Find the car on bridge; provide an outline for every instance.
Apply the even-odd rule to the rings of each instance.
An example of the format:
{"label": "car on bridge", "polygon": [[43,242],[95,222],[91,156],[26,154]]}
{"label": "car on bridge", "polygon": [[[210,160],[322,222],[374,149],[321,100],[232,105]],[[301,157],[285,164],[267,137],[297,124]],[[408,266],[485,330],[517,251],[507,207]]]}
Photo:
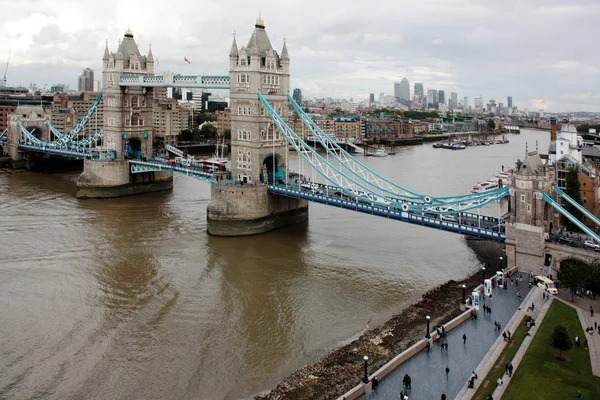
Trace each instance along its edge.
{"label": "car on bridge", "polygon": [[595,251],[600,251],[600,245],[591,240],[586,240],[584,243],[584,247],[588,248],[586,249],[591,249]]}

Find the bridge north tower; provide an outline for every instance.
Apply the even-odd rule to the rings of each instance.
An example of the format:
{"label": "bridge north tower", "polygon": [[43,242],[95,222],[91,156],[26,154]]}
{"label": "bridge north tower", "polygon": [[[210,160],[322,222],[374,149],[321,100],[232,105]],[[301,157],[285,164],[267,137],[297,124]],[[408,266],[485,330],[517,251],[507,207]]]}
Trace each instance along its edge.
{"label": "bridge north tower", "polygon": [[235,180],[248,183],[258,183],[277,180],[277,176],[283,181],[285,156],[287,149],[287,144],[281,133],[274,127],[257,97],[259,90],[277,113],[285,118],[289,111],[287,96],[289,90],[290,62],[285,41],[280,55],[274,50],[267,35],[263,20],[259,17],[247,46],[242,46],[239,50],[234,37],[230,53],[230,97],[231,119],[231,167]]}
{"label": "bridge north tower", "polygon": [[121,87],[119,83],[122,76],[135,77],[154,74],[154,61],[151,48],[146,56],[141,55],[137,44],[134,39],[132,31],[128,29],[119,45],[118,50],[114,53],[109,52],[107,43],[103,58],[103,69],[104,143],[106,147],[114,149],[117,160],[125,157],[138,158],[152,155],[153,123],[153,88],[129,86]]}

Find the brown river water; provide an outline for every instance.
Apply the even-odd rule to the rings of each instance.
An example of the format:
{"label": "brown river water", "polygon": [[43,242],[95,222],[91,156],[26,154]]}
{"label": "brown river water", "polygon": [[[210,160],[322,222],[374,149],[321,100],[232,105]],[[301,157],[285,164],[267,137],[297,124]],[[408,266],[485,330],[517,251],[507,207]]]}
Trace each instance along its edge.
{"label": "brown river water", "polygon": [[[217,238],[206,235],[206,209],[210,195],[209,185],[185,176],[175,176],[173,192],[110,200],[76,200],[75,195],[75,174],[28,173],[0,174],[0,398],[113,399],[228,399],[247,398],[276,384],[282,377],[363,331],[367,324],[378,324],[431,288],[449,279],[460,279],[480,267],[460,235],[311,203],[309,223],[257,236],[240,238]],[[456,151],[432,148],[431,144],[398,148],[395,156],[359,158],[382,174],[415,191],[435,195],[467,194],[473,185],[524,157],[526,141],[532,151],[537,140],[543,153],[548,148],[548,131],[524,131],[519,135],[507,135],[511,143]],[[490,205],[484,212],[495,216],[498,210]]]}

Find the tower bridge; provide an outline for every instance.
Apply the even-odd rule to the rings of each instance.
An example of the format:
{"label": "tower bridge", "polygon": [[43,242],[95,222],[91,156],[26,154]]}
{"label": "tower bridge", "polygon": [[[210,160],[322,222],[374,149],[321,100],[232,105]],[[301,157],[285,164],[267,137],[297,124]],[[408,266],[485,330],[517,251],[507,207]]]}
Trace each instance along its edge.
{"label": "tower bridge", "polygon": [[[382,176],[356,159],[316,125],[289,94],[290,60],[285,39],[280,53],[273,49],[263,22],[259,17],[248,45],[239,47],[234,37],[229,54],[229,74],[216,76],[155,75],[152,49],[142,56],[130,30],[126,32],[116,51],[111,53],[107,43],[103,57],[103,90],[87,113],[67,132],[60,132],[51,125],[48,114],[40,107],[20,108],[11,115],[7,134],[9,152],[14,163],[30,160],[34,154],[84,159],[84,170],[77,181],[77,197],[82,198],[107,198],[172,189],[173,173],[181,173],[211,185],[211,199],[207,213],[209,235],[240,236],[260,233],[308,219],[308,203],[312,202],[468,236],[506,242],[508,265],[534,270],[542,265],[547,252],[561,252],[560,260],[569,249],[557,249],[546,244],[547,233],[558,224],[558,215],[566,212],[553,200],[562,193],[554,191],[555,170],[541,161],[537,153],[528,153],[512,172],[510,188],[501,188],[480,193],[438,197],[417,193]],[[152,106],[155,87],[206,88],[229,89],[231,102],[231,170],[215,171],[201,163],[182,165],[155,156],[153,147]],[[506,221],[498,217],[479,215],[480,208],[509,197],[509,217]],[[318,182],[308,180],[300,167],[297,173],[292,173],[287,157],[291,145],[301,162],[320,178]],[[312,147],[287,125],[290,107],[304,123]],[[102,126],[86,136],[82,132],[100,105],[104,108]],[[600,244],[600,238],[591,232],[590,236]]]}

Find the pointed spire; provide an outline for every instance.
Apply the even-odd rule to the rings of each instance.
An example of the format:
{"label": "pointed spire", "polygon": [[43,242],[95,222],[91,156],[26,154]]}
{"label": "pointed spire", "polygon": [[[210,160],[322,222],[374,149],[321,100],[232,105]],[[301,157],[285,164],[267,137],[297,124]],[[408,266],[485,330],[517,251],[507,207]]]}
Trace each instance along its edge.
{"label": "pointed spire", "polygon": [[287,51],[286,39],[284,35],[284,41],[282,50],[281,55],[281,60],[289,60],[288,49]]}
{"label": "pointed spire", "polygon": [[259,48],[256,34],[253,34],[250,48],[250,52],[251,56],[258,56],[259,54]]}
{"label": "pointed spire", "polygon": [[235,37],[235,31],[233,34],[233,40],[231,49],[230,54],[229,53],[230,58],[237,57],[239,56],[238,48]]}
{"label": "pointed spire", "polygon": [[147,57],[147,62],[151,62],[153,63],[154,61],[151,47],[151,43],[149,46],[149,51]]}
{"label": "pointed spire", "polygon": [[104,53],[103,60],[105,60],[105,61],[109,59],[109,55],[110,55],[108,47],[108,40],[106,40],[106,44]]}

